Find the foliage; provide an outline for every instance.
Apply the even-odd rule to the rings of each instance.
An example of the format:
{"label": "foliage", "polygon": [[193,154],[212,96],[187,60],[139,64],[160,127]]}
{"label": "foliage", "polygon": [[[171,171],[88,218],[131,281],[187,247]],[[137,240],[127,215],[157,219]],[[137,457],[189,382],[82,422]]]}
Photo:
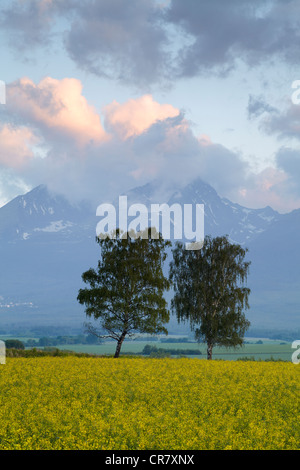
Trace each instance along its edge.
{"label": "foliage", "polygon": [[0,367],[0,450],[156,450],[220,450],[225,449],[256,450],[299,450],[300,437],[299,420],[299,367],[291,363],[277,362],[208,361],[197,359],[177,359],[121,358],[117,361],[112,358],[81,358],[70,356],[66,357],[7,358],[6,364]]}
{"label": "foliage", "polygon": [[54,337],[50,337],[44,336],[38,339],[28,339],[27,341],[23,341],[24,345],[29,348],[40,347],[46,347],[50,346],[65,345],[70,344],[68,345],[83,344],[99,344],[100,340],[94,336],[90,335],[85,335],[81,334],[72,336],[68,335],[61,335]]}
{"label": "foliage", "polygon": [[99,261],[97,270],[91,269],[82,274],[82,278],[85,283],[89,284],[89,288],[80,289],[78,296],[78,301],[86,306],[86,315],[100,321],[101,327],[106,333],[98,334],[96,329],[90,324],[88,328],[90,332],[101,337],[108,337],[117,341],[115,357],[119,356],[120,350],[125,337],[130,336],[138,332],[152,334],[167,333],[164,324],[170,320],[164,293],[170,286],[168,279],[164,276],[162,267],[166,257],[165,249],[170,243],[163,240],[160,234],[154,236],[150,228],[145,232],[131,233],[124,237],[117,229],[115,237],[97,238],[101,251],[101,257]]}
{"label": "foliage", "polygon": [[21,349],[25,349],[24,343],[21,341],[17,339],[7,339],[9,340],[5,340],[5,343],[6,349],[12,349],[10,348]]}
{"label": "foliage", "polygon": [[189,342],[189,338],[185,337],[178,337],[174,338],[160,338],[160,342],[163,343],[184,343]]}
{"label": "foliage", "polygon": [[200,355],[202,354],[200,350],[194,349],[187,349],[167,348],[158,348],[155,346],[150,345],[146,345],[143,349],[142,354],[147,355],[155,354],[160,355],[164,354],[175,355]]}
{"label": "foliage", "polygon": [[236,244],[230,243],[227,237],[219,237],[213,238],[206,236],[202,250],[186,250],[180,242],[173,251],[173,260],[170,266],[170,279],[174,286],[175,294],[171,304],[172,310],[176,312],[178,321],[189,321],[191,329],[195,331],[196,340],[204,340],[207,344],[208,359],[212,359],[212,348],[217,345],[229,347],[241,346],[243,342],[243,337],[250,324],[244,314],[244,309],[249,308],[248,299],[251,290],[242,285],[246,281],[250,262],[243,261],[247,250]]}
{"label": "foliage", "polygon": [[92,357],[96,356],[91,354],[85,353],[77,353],[73,351],[63,350],[53,347],[48,347],[42,350],[35,348],[27,349],[27,350],[12,348],[6,350],[6,356],[11,358],[16,357],[22,357],[26,358],[37,357],[56,356],[65,357],[70,355],[80,357]]}

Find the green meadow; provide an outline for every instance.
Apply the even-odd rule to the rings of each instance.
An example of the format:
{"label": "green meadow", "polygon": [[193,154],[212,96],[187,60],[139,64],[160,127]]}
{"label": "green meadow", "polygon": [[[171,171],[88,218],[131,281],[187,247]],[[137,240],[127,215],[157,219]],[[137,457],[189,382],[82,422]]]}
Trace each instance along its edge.
{"label": "green meadow", "polygon": [[[257,338],[252,342],[248,342],[238,349],[219,347],[213,348],[213,359],[218,359],[235,360],[245,358],[253,360],[280,360],[291,361],[291,356],[294,350],[291,347],[291,343],[278,341],[262,340],[262,344],[257,344]],[[154,346],[160,349],[174,349],[183,351],[187,349],[200,350],[201,355],[193,355],[190,357],[197,357],[201,359],[206,359],[206,345],[202,343],[184,342],[178,342],[166,343],[158,341],[125,341],[122,347],[121,354],[142,354],[143,350],[146,345]],[[71,350],[75,352],[80,352],[101,355],[110,355],[114,353],[116,345],[114,341],[107,341],[102,344],[94,345],[79,344],[75,345],[57,345],[57,348],[65,350]],[[171,354],[172,357],[178,354]],[[188,357],[190,355],[183,354]]]}

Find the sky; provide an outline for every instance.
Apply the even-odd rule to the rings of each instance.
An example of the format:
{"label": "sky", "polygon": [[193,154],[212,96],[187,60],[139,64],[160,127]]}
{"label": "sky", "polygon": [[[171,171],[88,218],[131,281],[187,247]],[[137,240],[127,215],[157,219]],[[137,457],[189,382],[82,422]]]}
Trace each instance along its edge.
{"label": "sky", "polygon": [[268,205],[283,214],[300,207],[300,2],[295,0],[10,0],[2,0],[0,7],[0,79],[5,85],[5,102],[0,103],[0,206],[42,183],[76,201],[87,198],[96,206],[127,190],[154,180],[162,181],[166,186],[179,189],[198,177],[213,186],[220,195],[249,208],[261,208]]}

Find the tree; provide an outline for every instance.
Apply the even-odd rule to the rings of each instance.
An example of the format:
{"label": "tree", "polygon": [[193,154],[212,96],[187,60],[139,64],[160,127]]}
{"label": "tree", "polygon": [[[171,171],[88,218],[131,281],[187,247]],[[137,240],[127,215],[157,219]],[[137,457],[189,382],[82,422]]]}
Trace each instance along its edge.
{"label": "tree", "polygon": [[90,332],[102,338],[111,338],[117,341],[115,357],[119,357],[122,344],[126,336],[130,337],[137,332],[154,334],[167,332],[163,324],[169,321],[169,312],[163,292],[170,289],[170,281],[164,276],[162,266],[167,256],[164,248],[171,243],[163,240],[160,234],[149,228],[143,232],[124,234],[117,230],[114,237],[101,237],[95,238],[101,249],[101,254],[97,270],[91,269],[83,273],[82,280],[91,287],[78,290],[78,301],[86,306],[86,315],[100,321],[102,332],[98,332],[91,324],[87,325]]}
{"label": "tree", "polygon": [[247,279],[250,263],[244,260],[247,250],[238,245],[229,243],[227,236],[212,238],[206,235],[202,250],[185,250],[182,244],[178,243],[173,252],[173,260],[170,265],[170,278],[174,287],[174,296],[171,302],[171,309],[176,312],[178,322],[183,321],[189,321],[191,328],[195,333],[195,337],[198,341],[203,340],[207,345],[207,358],[212,360],[212,350],[215,345],[236,347],[242,345],[245,332],[251,324],[245,317],[244,310],[249,308],[248,297],[250,293],[250,289],[242,285]]}
{"label": "tree", "polygon": [[7,349],[12,349],[12,348],[24,350],[25,348],[25,347],[24,343],[19,340],[15,339],[8,339],[10,340],[5,340],[5,345]]}

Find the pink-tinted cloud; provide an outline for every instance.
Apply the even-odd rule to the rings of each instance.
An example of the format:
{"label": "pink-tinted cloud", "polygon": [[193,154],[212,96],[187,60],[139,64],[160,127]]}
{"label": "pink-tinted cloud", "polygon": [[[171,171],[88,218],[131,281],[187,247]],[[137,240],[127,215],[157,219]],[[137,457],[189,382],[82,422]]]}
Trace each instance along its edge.
{"label": "pink-tinted cloud", "polygon": [[7,124],[4,124],[0,130],[0,165],[5,167],[18,168],[22,167],[35,156],[31,147],[38,143],[38,140],[30,128],[22,127],[17,128]]}
{"label": "pink-tinted cloud", "polygon": [[212,145],[211,137],[206,134],[201,134],[198,138],[198,140],[201,146],[207,146]]}
{"label": "pink-tinted cloud", "polygon": [[[292,210],[300,205],[299,194],[294,192],[295,182],[291,175],[298,174],[298,155],[283,154],[277,163],[277,167],[269,168],[258,174],[251,172],[249,166],[238,153],[229,150],[224,146],[213,143],[208,135],[195,136],[189,123],[177,108],[169,104],[160,104],[150,95],[144,95],[121,104],[114,101],[104,108],[105,128],[101,125],[101,117],[82,94],[82,83],[72,77],[59,80],[47,77],[36,84],[27,77],[7,86],[7,116],[19,126],[7,123],[0,126],[0,166],[16,171],[14,173],[37,185],[42,181],[77,197],[98,197],[99,187],[107,193],[109,185],[133,187],[155,178],[166,178],[175,185],[183,185],[199,177],[211,184],[219,194],[233,201],[249,207],[259,207],[269,205],[280,211]],[[38,158],[41,149],[45,158]]]}
{"label": "pink-tinted cloud", "polygon": [[258,174],[252,174],[244,187],[240,189],[236,195],[236,202],[238,202],[242,205],[253,208],[260,208],[268,205],[280,212],[285,212],[297,209],[300,205],[300,198],[292,194],[287,190],[286,186],[290,184],[289,179],[289,175],[281,169],[269,167],[263,170]]}
{"label": "pink-tinted cloud", "polygon": [[22,117],[38,128],[44,134],[48,137],[58,138],[70,140],[80,146],[84,146],[88,144],[99,144],[107,140],[108,137],[102,126],[100,118],[95,109],[90,105],[82,94],[82,85],[79,80],[72,78],[66,78],[59,80],[50,77],[46,77],[36,85],[33,81],[27,78],[22,78],[8,86],[7,99],[9,110]]}
{"label": "pink-tinted cloud", "polygon": [[155,101],[151,95],[144,95],[137,99],[129,99],[125,104],[120,104],[115,101],[108,105],[104,109],[106,127],[123,139],[127,139],[134,136],[141,134],[158,121],[164,120],[168,118],[177,116],[181,113],[178,109],[169,104],[161,104]]}

